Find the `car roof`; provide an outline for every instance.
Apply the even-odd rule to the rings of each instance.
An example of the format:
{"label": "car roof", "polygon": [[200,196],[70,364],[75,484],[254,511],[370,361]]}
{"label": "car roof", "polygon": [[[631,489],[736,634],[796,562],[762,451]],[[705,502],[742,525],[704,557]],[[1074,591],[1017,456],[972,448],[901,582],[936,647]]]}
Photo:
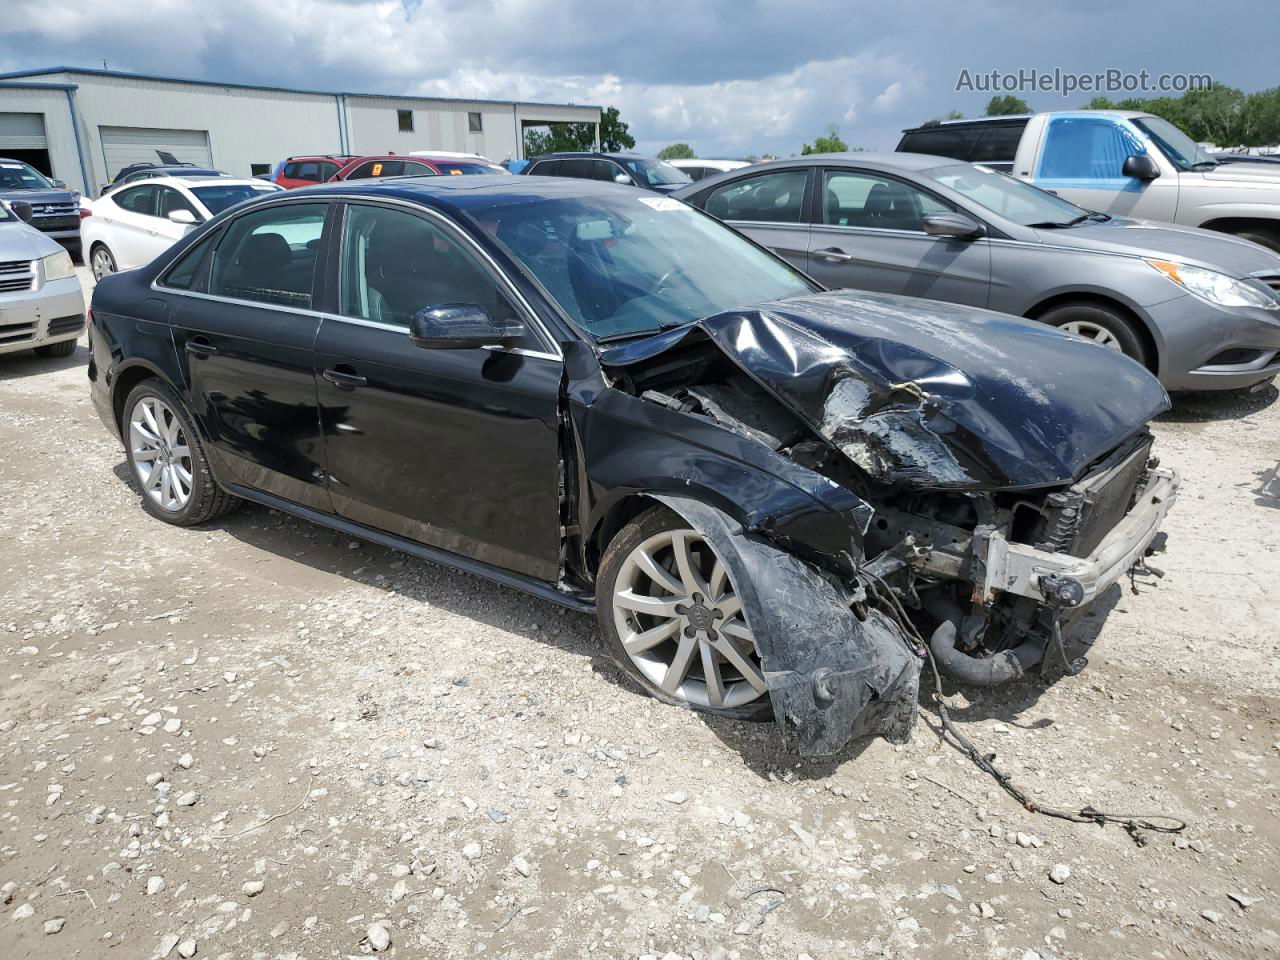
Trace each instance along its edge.
{"label": "car roof", "polygon": [[535,178],[514,177],[508,174],[484,174],[462,177],[435,176],[427,177],[399,177],[376,180],[341,181],[308,187],[301,191],[286,191],[256,200],[254,204],[265,204],[277,199],[292,200],[304,193],[309,198],[340,197],[360,197],[408,200],[449,213],[474,213],[509,204],[547,199],[604,196],[631,198],[646,196],[632,187],[609,182],[574,178],[539,177]]}
{"label": "car roof", "polygon": [[[912,153],[883,153],[858,151],[807,155],[764,162],[730,170],[727,174],[740,175],[749,170],[751,175],[781,167],[808,166],[854,166],[885,171],[922,171],[945,165],[954,165],[965,162],[949,157]],[[713,178],[706,178],[696,184],[709,184]]]}
{"label": "car roof", "polygon": [[527,159],[531,163],[548,159],[596,158],[611,159],[651,160],[656,158],[630,153],[592,151],[570,151],[544,154]]}
{"label": "car roof", "polygon": [[132,188],[138,186],[155,184],[171,186],[175,185],[187,187],[203,186],[215,183],[220,186],[247,185],[262,186],[268,182],[257,178],[242,179],[224,175],[206,175],[176,176],[160,174],[159,175],[130,182],[124,188]]}
{"label": "car roof", "polygon": [[285,158],[285,162],[298,162],[328,160],[341,162],[345,163],[356,156],[354,155],[330,154],[308,154],[306,155],[298,155]]}

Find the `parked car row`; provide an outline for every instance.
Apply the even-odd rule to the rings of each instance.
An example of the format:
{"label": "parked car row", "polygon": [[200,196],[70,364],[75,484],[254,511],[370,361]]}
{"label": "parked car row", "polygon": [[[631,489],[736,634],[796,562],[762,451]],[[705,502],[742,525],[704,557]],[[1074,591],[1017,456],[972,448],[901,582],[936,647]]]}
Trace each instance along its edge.
{"label": "parked car row", "polygon": [[35,221],[32,205],[25,201],[0,199],[0,355],[33,349],[41,357],[69,356],[85,326],[85,308],[79,280],[75,275],[71,256],[63,246],[45,232],[32,225]]}

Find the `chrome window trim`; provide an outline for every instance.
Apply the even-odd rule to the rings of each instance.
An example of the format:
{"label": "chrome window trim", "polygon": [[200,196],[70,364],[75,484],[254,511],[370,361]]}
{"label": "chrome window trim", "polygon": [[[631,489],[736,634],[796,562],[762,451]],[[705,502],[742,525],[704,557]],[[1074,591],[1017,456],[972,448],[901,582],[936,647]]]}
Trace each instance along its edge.
{"label": "chrome window trim", "polygon": [[[440,222],[446,231],[452,230],[464,245],[478,253],[490,270],[498,279],[499,286],[510,293],[530,328],[549,350],[541,351],[497,345],[481,349],[560,361],[564,359],[561,347],[523,295],[486,251],[446,216],[428,207],[398,198],[340,194],[333,194],[320,198],[303,196],[283,198],[262,206],[302,203],[358,202],[395,205],[416,213],[424,213]],[[177,256],[160,270],[148,287],[155,292],[239,305],[270,309],[408,334],[408,327],[388,324],[313,310],[184,290],[158,285],[158,278],[166,274],[176,261]],[[256,212],[261,207],[255,206],[237,214],[231,220]]]}

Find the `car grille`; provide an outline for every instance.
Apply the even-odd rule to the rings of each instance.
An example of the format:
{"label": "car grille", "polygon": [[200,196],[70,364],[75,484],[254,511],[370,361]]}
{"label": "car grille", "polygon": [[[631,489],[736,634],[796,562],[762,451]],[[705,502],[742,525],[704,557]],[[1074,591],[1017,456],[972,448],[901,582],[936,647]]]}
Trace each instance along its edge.
{"label": "car grille", "polygon": [[28,260],[0,262],[0,292],[13,292],[30,290],[34,285],[35,275],[34,262]]}
{"label": "car grille", "polygon": [[79,210],[78,205],[73,202],[32,204],[32,211],[35,218],[52,217],[61,217],[74,216],[78,218]]}
{"label": "car grille", "polygon": [[1094,473],[1086,477],[1073,488],[1084,493],[1081,518],[1073,545],[1068,552],[1077,557],[1088,556],[1129,511],[1134,504],[1139,484],[1146,472],[1152,440],[1148,437],[1131,452],[1117,463],[1105,464]]}
{"label": "car grille", "polygon": [[84,324],[84,316],[79,314],[50,319],[46,332],[48,336],[56,336],[78,331],[82,329]]}

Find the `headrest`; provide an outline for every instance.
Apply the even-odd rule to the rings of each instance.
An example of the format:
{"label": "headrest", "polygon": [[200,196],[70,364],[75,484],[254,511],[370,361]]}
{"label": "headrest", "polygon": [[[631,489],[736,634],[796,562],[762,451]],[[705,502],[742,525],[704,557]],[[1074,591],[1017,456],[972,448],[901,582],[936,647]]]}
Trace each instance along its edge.
{"label": "headrest", "polygon": [[273,269],[285,267],[291,262],[292,254],[289,245],[282,235],[275,233],[264,233],[250,236],[241,249],[237,262],[240,267],[251,267],[256,270]]}

